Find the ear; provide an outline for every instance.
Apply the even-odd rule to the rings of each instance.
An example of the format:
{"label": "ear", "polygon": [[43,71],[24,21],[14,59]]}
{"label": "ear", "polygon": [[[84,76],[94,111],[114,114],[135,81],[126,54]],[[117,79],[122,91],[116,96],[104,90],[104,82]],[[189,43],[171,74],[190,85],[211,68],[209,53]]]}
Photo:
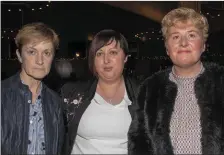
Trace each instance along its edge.
{"label": "ear", "polygon": [[202,49],[202,54],[206,49],[206,44],[204,42]]}
{"label": "ear", "polygon": [[128,59],[129,55],[127,55],[124,60],[124,63],[126,63]]}
{"label": "ear", "polygon": [[20,53],[18,49],[17,48],[16,53],[17,57],[20,63],[22,63],[22,58]]}
{"label": "ear", "polygon": [[165,45],[166,53],[169,57],[169,52],[167,46],[167,42],[165,40]]}

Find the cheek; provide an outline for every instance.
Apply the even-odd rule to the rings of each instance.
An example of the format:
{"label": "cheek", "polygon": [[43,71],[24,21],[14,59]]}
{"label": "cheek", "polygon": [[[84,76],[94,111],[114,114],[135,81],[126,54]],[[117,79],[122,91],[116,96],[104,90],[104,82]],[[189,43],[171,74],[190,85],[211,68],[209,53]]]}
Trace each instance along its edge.
{"label": "cheek", "polygon": [[95,59],[94,62],[94,67],[97,72],[101,66],[101,61],[99,59]]}
{"label": "cheek", "polygon": [[170,52],[171,52],[175,49],[177,48],[177,44],[176,44],[171,41],[166,41],[168,42],[164,45],[166,45],[166,49]]}
{"label": "cheek", "polygon": [[201,52],[204,48],[204,44],[200,41],[198,41],[192,44],[195,50]]}
{"label": "cheek", "polygon": [[49,70],[51,67],[53,60],[53,58],[46,58],[44,64],[45,64],[45,68]]}
{"label": "cheek", "polygon": [[114,59],[113,63],[114,61],[114,66],[117,68],[123,68],[125,63],[124,61],[126,61],[122,58],[118,58],[120,59]]}

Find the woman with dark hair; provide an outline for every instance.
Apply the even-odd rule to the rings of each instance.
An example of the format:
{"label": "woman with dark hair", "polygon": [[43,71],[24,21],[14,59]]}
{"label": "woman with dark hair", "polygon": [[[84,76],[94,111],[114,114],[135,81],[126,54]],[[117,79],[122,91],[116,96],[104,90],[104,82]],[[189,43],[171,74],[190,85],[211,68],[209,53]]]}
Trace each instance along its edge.
{"label": "woman with dark hair", "polygon": [[69,83],[64,85],[61,90],[61,94],[64,101],[65,108],[67,133],[65,145],[65,150],[64,154],[127,154],[127,147],[128,139],[127,135],[133,114],[133,108],[136,92],[136,82],[123,74],[124,66],[128,58],[128,43],[123,35],[113,30],[103,30],[96,34],[96,35],[93,39],[89,49],[89,68],[94,76],[87,81],[79,81],[75,83]]}

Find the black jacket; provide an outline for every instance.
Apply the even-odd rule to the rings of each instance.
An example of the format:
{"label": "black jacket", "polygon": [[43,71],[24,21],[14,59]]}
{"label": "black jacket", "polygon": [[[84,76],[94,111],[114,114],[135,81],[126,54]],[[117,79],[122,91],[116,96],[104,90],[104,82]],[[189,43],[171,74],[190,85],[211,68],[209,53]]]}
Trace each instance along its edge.
{"label": "black jacket", "polygon": [[[171,117],[177,93],[177,85],[169,80],[169,74],[172,70],[167,68],[167,70],[157,73],[145,80],[143,84],[140,87],[139,93],[137,98],[137,102],[139,107],[136,112],[136,116],[131,124],[129,132],[129,154],[154,154],[152,155],[166,154],[173,155],[173,150],[169,134],[170,130],[169,128]],[[196,80],[194,88],[200,109],[202,132],[202,136],[201,140],[202,144],[202,154],[224,154],[224,68],[212,63],[203,63],[205,70]]]}
{"label": "black jacket", "polygon": [[[1,82],[1,148],[2,154],[27,154],[28,139],[29,123],[29,112],[30,106],[27,102],[28,100],[32,100],[32,94],[28,87],[21,82],[20,77],[18,72],[17,74]],[[45,144],[46,154],[56,154],[60,153],[62,147],[64,135],[64,125],[61,104],[61,100],[57,94],[48,88],[43,83],[42,88],[42,105],[44,124]]]}
{"label": "black jacket", "polygon": [[[63,155],[70,155],[74,144],[77,133],[77,129],[79,124],[79,122],[83,114],[87,108],[90,104],[95,94],[96,89],[98,81],[96,78],[93,78],[87,81],[82,81],[74,83],[68,83],[63,86],[61,90],[61,94],[63,99],[64,99],[64,108],[67,121],[67,134],[65,142],[63,149]],[[127,92],[129,98],[132,102],[132,105],[129,106],[129,111],[132,117],[133,117],[133,112],[134,100],[136,99],[137,83],[135,80],[124,76],[124,79]]]}

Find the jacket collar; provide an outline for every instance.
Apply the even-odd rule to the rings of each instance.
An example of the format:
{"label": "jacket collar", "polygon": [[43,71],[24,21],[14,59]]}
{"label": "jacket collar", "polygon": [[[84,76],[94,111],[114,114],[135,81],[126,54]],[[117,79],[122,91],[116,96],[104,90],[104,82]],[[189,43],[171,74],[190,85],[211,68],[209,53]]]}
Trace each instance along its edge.
{"label": "jacket collar", "polygon": [[[124,76],[124,80],[127,93],[128,97],[131,101],[134,101],[134,98],[136,97],[137,91],[136,93],[137,89],[137,85],[136,85],[132,82],[130,78],[129,79],[126,75],[122,75]],[[98,82],[98,78],[94,77],[92,79],[88,81],[89,85],[89,87],[87,87],[87,89],[84,94],[84,95],[89,97],[86,97],[90,100],[92,100],[95,94]]]}
{"label": "jacket collar", "polygon": [[[11,87],[12,89],[16,89],[17,90],[18,89],[23,92],[25,92],[29,91],[29,87],[27,85],[23,84],[22,79],[21,81],[20,75],[21,71],[18,72],[14,75],[12,77]],[[46,86],[42,81],[41,84],[41,90],[45,90]]]}

